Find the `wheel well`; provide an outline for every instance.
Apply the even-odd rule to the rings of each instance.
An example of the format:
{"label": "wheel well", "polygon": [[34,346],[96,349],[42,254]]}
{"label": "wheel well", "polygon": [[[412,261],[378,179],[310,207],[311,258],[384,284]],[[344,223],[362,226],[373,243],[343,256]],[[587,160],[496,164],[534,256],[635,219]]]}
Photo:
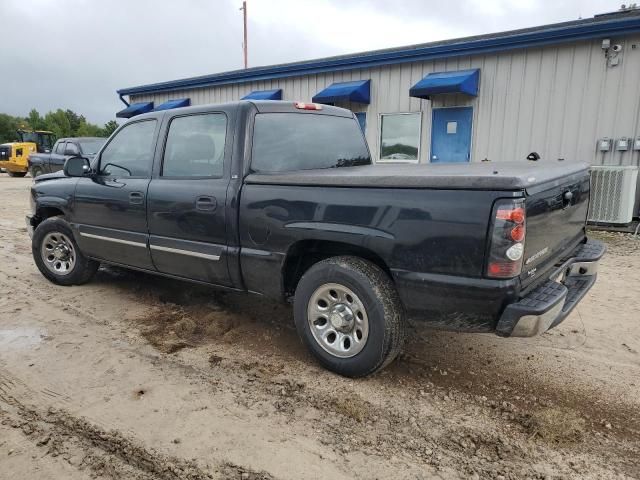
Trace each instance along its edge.
{"label": "wheel well", "polygon": [[43,221],[49,218],[56,216],[63,216],[64,212],[58,208],[54,207],[39,207],[35,219],[35,223],[34,227]]}
{"label": "wheel well", "polygon": [[287,298],[293,295],[300,279],[305,272],[314,264],[327,258],[344,255],[354,256],[366,259],[377,265],[391,277],[391,273],[388,267],[382,258],[374,252],[366,248],[358,246],[340,242],[316,240],[303,240],[292,245],[287,254],[283,269],[283,282],[284,294]]}

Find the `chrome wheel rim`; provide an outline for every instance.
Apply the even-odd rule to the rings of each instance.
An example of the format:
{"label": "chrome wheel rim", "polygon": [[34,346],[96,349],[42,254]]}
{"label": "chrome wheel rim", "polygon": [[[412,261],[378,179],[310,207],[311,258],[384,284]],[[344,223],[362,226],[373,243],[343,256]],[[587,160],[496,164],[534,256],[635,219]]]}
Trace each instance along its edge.
{"label": "chrome wheel rim", "polygon": [[347,358],[355,356],[364,348],[368,337],[368,317],[364,305],[357,295],[350,289],[343,285],[335,283],[326,283],[317,288],[309,300],[307,312],[308,323],[313,337],[318,344],[328,353],[339,358]]}
{"label": "chrome wheel rim", "polygon": [[41,255],[44,263],[48,270],[57,275],[66,275],[72,272],[76,263],[76,252],[72,242],[66,235],[59,232],[50,232],[44,238],[41,245]]}

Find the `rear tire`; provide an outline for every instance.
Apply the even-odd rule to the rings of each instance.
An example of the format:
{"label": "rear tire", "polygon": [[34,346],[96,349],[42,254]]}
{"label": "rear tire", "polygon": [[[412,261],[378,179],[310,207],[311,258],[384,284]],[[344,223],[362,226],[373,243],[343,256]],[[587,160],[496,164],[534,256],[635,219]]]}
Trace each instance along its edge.
{"label": "rear tire", "polygon": [[32,254],[37,267],[44,276],[53,283],[65,286],[86,284],[94,276],[99,267],[99,262],[86,258],[79,249],[68,223],[60,217],[51,217],[40,223],[35,230],[32,241]]}
{"label": "rear tire", "polygon": [[387,274],[379,267],[373,263],[358,257],[343,256],[330,258],[314,264],[301,278],[296,288],[294,304],[294,317],[298,334],[314,356],[325,368],[348,377],[362,377],[381,369],[395,359],[401,350],[405,337],[405,322],[403,309],[395,287]]}
{"label": "rear tire", "polygon": [[27,172],[12,172],[8,171],[9,176],[11,177],[15,177],[20,178],[25,177]]}

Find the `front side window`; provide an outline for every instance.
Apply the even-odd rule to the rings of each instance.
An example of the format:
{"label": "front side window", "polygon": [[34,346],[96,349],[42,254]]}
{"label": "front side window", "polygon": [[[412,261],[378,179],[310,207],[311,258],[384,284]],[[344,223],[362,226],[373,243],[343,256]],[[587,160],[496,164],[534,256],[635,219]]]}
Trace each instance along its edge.
{"label": "front side window", "polygon": [[252,170],[256,172],[271,173],[289,171],[343,167],[370,164],[371,160],[366,143],[358,123],[354,118],[315,114],[287,113],[266,113],[256,115],[255,120],[252,159]]}
{"label": "front side window", "polygon": [[156,125],[156,120],[147,120],[127,125],[121,129],[103,151],[100,160],[100,169],[101,175],[120,176],[131,176],[144,177],[149,176],[151,167],[154,149],[154,136]]}
{"label": "front side window", "polygon": [[419,153],[421,122],[421,113],[412,113],[410,114],[387,114],[381,115],[380,159],[383,161],[418,161]]}
{"label": "front side window", "polygon": [[65,142],[62,141],[57,144],[55,151],[55,153],[60,155],[64,155]]}
{"label": "front side window", "polygon": [[162,176],[169,177],[222,177],[227,122],[225,114],[218,113],[201,114],[174,118],[170,124],[164,155]]}

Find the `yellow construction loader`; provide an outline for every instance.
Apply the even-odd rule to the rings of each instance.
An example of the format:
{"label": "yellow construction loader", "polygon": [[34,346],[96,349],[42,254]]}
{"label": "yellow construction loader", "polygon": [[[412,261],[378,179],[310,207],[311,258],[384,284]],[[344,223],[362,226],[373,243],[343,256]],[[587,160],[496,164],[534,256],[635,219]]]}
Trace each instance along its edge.
{"label": "yellow construction loader", "polygon": [[17,131],[17,139],[15,142],[0,144],[0,169],[6,170],[9,175],[13,177],[24,177],[28,171],[28,158],[31,153],[46,153],[50,152],[55,141],[54,133],[47,131],[42,131],[38,130],[34,131],[21,129]]}

